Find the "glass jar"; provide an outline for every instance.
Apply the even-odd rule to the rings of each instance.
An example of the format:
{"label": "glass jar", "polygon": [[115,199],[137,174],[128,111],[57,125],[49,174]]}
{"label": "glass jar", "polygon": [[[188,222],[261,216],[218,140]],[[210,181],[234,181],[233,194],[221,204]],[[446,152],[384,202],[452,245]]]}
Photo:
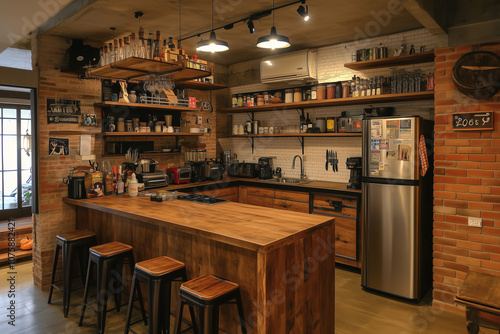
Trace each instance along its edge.
{"label": "glass jar", "polygon": [[269,94],[268,92],[264,92],[264,104],[266,105],[270,103],[269,98]]}
{"label": "glass jar", "polygon": [[124,119],[122,118],[118,118],[117,125],[117,131],[120,132],[125,132],[125,128]]}
{"label": "glass jar", "polygon": [[326,131],[326,118],[324,117],[317,117],[316,120],[316,127],[318,127],[321,133],[327,132]]}
{"label": "glass jar", "polygon": [[261,106],[264,105],[264,95],[257,95],[257,106]]}
{"label": "glass jar", "polygon": [[295,88],[294,91],[293,98],[293,102],[302,102],[302,89],[300,88]]}
{"label": "glass jar", "polygon": [[285,103],[292,103],[293,101],[293,89],[286,89],[285,92]]}
{"label": "glass jar", "polygon": [[326,131],[329,132],[335,132],[335,117],[327,117],[326,122]]}
{"label": "glass jar", "polygon": [[131,91],[129,94],[129,99],[130,103],[136,103],[137,101],[137,97],[135,91]]}
{"label": "glass jar", "polygon": [[126,120],[125,123],[125,131],[129,132],[133,132],[134,131],[133,126],[132,120]]}
{"label": "glass jar", "polygon": [[108,132],[114,132],[116,129],[115,123],[115,119],[114,116],[108,116],[109,123],[108,126]]}
{"label": "glass jar", "polygon": [[132,118],[132,124],[134,133],[135,132],[139,132],[139,118]]}
{"label": "glass jar", "polygon": [[327,99],[334,99],[335,97],[335,84],[328,84],[327,87]]}
{"label": "glass jar", "polygon": [[317,88],[318,87],[314,86],[312,87],[311,88],[311,92],[310,99],[312,100],[316,100],[317,98]]}
{"label": "glass jar", "polygon": [[317,100],[322,100],[326,99],[326,86],[324,85],[318,85],[317,88]]}
{"label": "glass jar", "polygon": [[243,97],[240,93],[237,97],[237,106],[239,107],[243,107]]}
{"label": "glass jar", "polygon": [[349,97],[349,93],[350,83],[348,82],[343,82],[342,85],[342,96],[343,98],[347,98]]}
{"label": "glass jar", "polygon": [[236,95],[232,95],[232,107],[234,108],[238,106],[238,100]]}

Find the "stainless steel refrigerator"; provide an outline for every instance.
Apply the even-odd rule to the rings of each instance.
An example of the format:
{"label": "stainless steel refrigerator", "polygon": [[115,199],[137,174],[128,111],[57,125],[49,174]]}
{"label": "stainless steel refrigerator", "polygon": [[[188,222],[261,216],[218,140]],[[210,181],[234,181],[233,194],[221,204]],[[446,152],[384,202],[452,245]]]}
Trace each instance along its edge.
{"label": "stainless steel refrigerator", "polygon": [[[362,287],[411,300],[419,300],[430,287],[432,282],[432,156],[432,133],[433,125],[431,121],[426,121],[417,116],[376,117],[368,118],[363,121],[362,220],[363,232]],[[429,167],[424,177],[421,173],[421,164],[419,152],[419,144],[422,133],[427,147],[420,152],[426,152],[429,160]]]}

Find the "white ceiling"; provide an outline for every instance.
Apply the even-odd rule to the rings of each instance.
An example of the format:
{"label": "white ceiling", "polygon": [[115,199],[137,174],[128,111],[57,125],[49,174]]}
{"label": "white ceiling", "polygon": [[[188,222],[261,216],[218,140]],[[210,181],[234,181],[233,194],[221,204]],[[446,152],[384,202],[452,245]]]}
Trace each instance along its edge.
{"label": "white ceiling", "polygon": [[[353,1],[307,0],[311,17],[310,22],[304,22],[297,13],[298,4],[275,11],[275,23],[278,33],[289,37],[292,45],[286,52],[302,49],[340,43],[354,40],[359,30],[375,35],[383,35],[420,28],[421,24],[395,0],[359,0]],[[127,35],[138,30],[138,22],[134,15],[135,10],[144,12],[141,23],[147,33],[160,30],[164,39],[170,36],[179,38],[179,0],[173,0],[86,0],[74,0],[87,6],[68,18],[63,17],[63,21],[50,29],[45,33],[71,38],[87,39],[103,43],[113,38],[113,34],[109,27],[116,27],[116,35]],[[229,42],[230,51],[213,55],[203,55],[202,58],[224,64],[231,64],[268,55],[273,51],[259,49],[255,46],[258,38],[268,34],[272,25],[272,17],[268,16],[255,23],[257,32],[251,36],[245,23],[237,23],[232,30],[216,30],[217,38]],[[14,2],[15,7],[11,14],[1,13],[0,19],[2,36],[11,31],[19,31],[28,26],[27,22],[34,22],[33,17],[43,17],[49,10],[40,7],[40,3],[55,3],[61,7],[71,0],[53,0],[49,1],[25,0]],[[216,0],[214,11],[214,25],[218,27],[272,7],[272,0]],[[211,2],[207,0],[183,0],[182,5],[182,36],[185,37],[210,29],[210,20]],[[189,54],[195,53],[195,44],[201,37],[195,37],[184,41],[183,46]],[[399,4],[396,8],[401,13],[395,14],[390,12],[387,7],[394,3]],[[293,2],[290,0],[275,0],[276,6]],[[26,1],[32,4],[34,8],[26,6]],[[208,38],[208,34],[203,34],[203,38]]]}

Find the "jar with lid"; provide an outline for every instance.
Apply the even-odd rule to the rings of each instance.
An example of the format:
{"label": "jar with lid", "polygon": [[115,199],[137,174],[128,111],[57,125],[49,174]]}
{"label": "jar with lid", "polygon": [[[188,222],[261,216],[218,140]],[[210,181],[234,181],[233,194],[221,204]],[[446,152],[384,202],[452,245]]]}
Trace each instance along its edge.
{"label": "jar with lid", "polygon": [[335,132],[335,117],[327,117],[326,122],[326,131],[329,132]]}
{"label": "jar with lid", "polygon": [[129,132],[133,132],[134,131],[133,126],[132,120],[126,120],[125,123],[125,131]]}
{"label": "jar with lid", "polygon": [[302,100],[302,89],[300,88],[296,88],[294,89],[293,102],[301,102]]}
{"label": "jar with lid", "polygon": [[137,101],[137,97],[135,91],[131,91],[128,96],[129,98],[130,103],[136,103]]}
{"label": "jar with lid", "polygon": [[321,133],[327,132],[326,131],[326,118],[324,117],[317,117],[316,120],[316,127],[318,127]]}
{"label": "jar with lid", "polygon": [[139,132],[147,132],[147,127],[148,129],[147,122],[140,122],[139,125]]}
{"label": "jar with lid", "polygon": [[335,97],[335,84],[327,84],[327,99],[334,99]]}
{"label": "jar with lid", "polygon": [[132,118],[132,123],[133,131],[135,132],[139,132],[139,118]]}
{"label": "jar with lid", "polygon": [[232,107],[234,108],[238,106],[238,101],[237,96],[233,94],[232,97]]}
{"label": "jar with lid", "polygon": [[114,116],[108,116],[108,132],[114,132],[116,129],[115,120]]}
{"label": "jar with lid", "polygon": [[311,94],[311,90],[309,89],[304,89],[302,93],[302,101],[309,101],[310,99]]}
{"label": "jar with lid", "polygon": [[257,95],[257,106],[260,106],[264,105],[264,95],[260,94],[262,95]]}
{"label": "jar with lid", "polygon": [[269,94],[268,92],[264,92],[264,104],[266,104],[266,105],[270,103],[269,98]]}
{"label": "jar with lid", "polygon": [[314,86],[310,88],[312,89],[311,90],[310,99],[312,100],[316,100],[317,98],[317,88],[318,87]]}
{"label": "jar with lid", "polygon": [[285,103],[292,103],[293,101],[293,89],[286,89],[285,92]]}
{"label": "jar with lid", "polygon": [[350,83],[348,82],[342,82],[342,97],[344,98],[348,98],[349,96],[350,87]]}
{"label": "jar with lid", "polygon": [[237,97],[237,106],[239,107],[243,107],[243,97],[240,93]]}
{"label": "jar with lid", "polygon": [[120,132],[125,132],[125,129],[124,118],[118,118],[117,125],[117,131]]}
{"label": "jar with lid", "polygon": [[322,100],[326,99],[326,86],[324,85],[318,85],[317,88],[317,100]]}

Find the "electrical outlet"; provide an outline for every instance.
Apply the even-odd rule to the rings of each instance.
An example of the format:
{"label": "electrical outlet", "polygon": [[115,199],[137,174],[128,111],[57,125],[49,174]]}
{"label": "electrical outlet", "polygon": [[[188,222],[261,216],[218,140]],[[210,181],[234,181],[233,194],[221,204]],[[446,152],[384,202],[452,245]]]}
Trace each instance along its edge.
{"label": "electrical outlet", "polygon": [[482,218],[470,217],[468,219],[468,226],[477,227],[482,227]]}
{"label": "electrical outlet", "polygon": [[202,123],[202,118],[203,117],[199,116],[198,115],[196,124],[201,125]]}

